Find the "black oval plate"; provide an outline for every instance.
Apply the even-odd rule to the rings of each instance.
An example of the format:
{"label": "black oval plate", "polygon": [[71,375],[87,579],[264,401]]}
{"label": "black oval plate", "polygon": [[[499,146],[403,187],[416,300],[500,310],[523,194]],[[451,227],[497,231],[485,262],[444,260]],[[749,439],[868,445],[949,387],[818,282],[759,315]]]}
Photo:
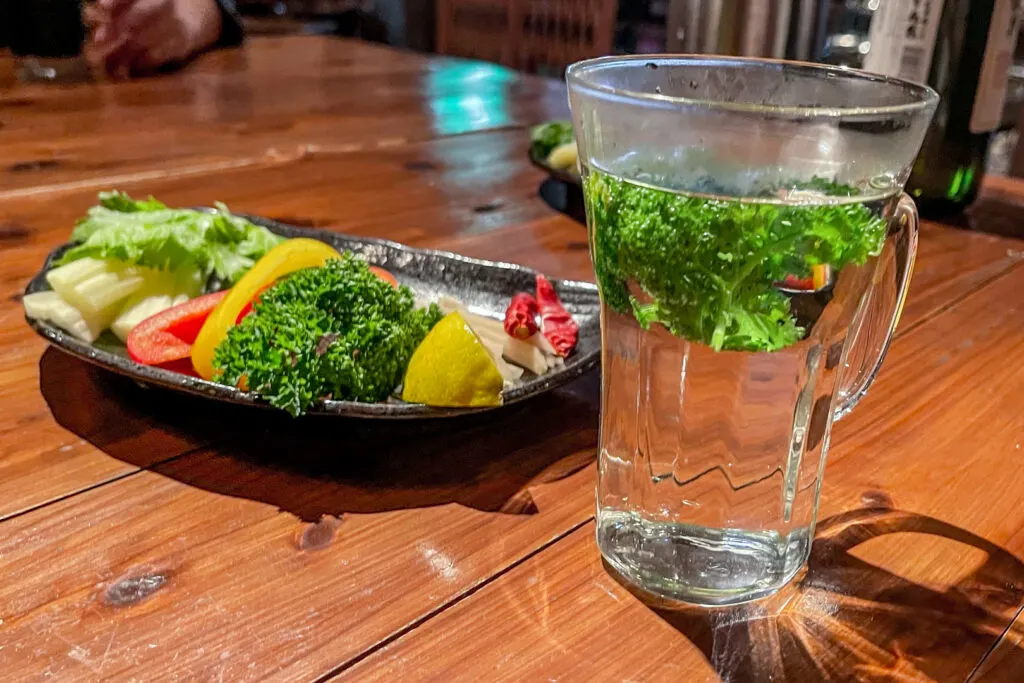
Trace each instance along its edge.
{"label": "black oval plate", "polygon": [[[461,300],[471,311],[501,320],[510,297],[518,291],[534,291],[536,271],[521,266],[469,258],[447,252],[417,249],[389,241],[294,227],[256,216],[244,217],[285,237],[310,237],[360,255],[370,263],[388,269],[420,298],[433,300],[445,293]],[[59,349],[103,368],[129,377],[143,384],[157,386],[235,404],[271,407],[254,394],[164,369],[138,364],[129,358],[123,345],[108,333],[91,345],[46,322],[27,320],[34,330]],[[562,367],[543,376],[529,378],[504,391],[504,405],[510,405],[544,393],[565,384],[598,366],[600,359],[600,303],[596,286],[582,282],[551,280],[557,292],[580,326],[578,345]],[[333,415],[368,418],[411,419],[449,417],[481,412],[492,408],[441,408],[409,403],[393,398],[386,402],[369,404],[347,401],[323,400],[309,410],[309,414]],[[26,287],[25,294],[49,289],[45,276],[55,261],[72,245],[64,244],[48,256],[43,268]]]}

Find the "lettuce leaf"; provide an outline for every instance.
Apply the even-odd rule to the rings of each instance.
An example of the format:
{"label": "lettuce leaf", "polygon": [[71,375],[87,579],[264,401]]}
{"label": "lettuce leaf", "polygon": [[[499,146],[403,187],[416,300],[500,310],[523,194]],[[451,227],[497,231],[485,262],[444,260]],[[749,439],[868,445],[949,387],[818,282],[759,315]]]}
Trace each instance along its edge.
{"label": "lettuce leaf", "polygon": [[77,243],[61,258],[60,265],[86,257],[119,260],[134,264],[170,270],[186,267],[197,268],[205,280],[214,276],[226,285],[234,284],[265,252],[285,239],[232,213],[222,204],[218,204],[213,212],[169,208],[153,198],[138,202],[122,192],[100,193],[99,205],[92,207],[78,223],[72,234],[72,242]]}

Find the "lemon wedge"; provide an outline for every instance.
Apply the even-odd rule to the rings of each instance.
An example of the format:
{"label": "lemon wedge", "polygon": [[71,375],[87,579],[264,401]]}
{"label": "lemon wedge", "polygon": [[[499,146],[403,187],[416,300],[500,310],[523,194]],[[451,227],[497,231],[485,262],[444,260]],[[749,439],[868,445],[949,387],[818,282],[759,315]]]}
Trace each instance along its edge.
{"label": "lemon wedge", "polygon": [[500,405],[503,379],[489,351],[458,312],[452,312],[443,318],[431,331],[415,350],[407,368],[402,396],[405,401],[443,407],[484,407]]}

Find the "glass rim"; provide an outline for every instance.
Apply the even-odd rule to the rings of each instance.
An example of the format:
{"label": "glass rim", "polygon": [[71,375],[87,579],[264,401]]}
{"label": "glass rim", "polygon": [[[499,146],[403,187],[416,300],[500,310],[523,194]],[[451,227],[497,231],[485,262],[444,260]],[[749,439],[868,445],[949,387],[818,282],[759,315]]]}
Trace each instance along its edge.
{"label": "glass rim", "polygon": [[[655,54],[607,56],[579,61],[569,65],[566,74],[566,81],[570,88],[660,105],[694,107],[715,111],[746,114],[766,114],[808,118],[841,118],[871,115],[888,115],[924,112],[937,106],[939,94],[929,86],[898,78],[847,67],[791,60],[717,55],[660,53]],[[775,105],[729,101],[718,99],[702,99],[617,88],[594,82],[586,77],[594,70],[618,64],[626,65],[637,62],[660,62],[678,62],[685,65],[759,66],[775,66],[794,71],[820,75],[831,74],[842,79],[871,82],[900,88],[907,92],[912,101],[902,104],[867,106]]]}

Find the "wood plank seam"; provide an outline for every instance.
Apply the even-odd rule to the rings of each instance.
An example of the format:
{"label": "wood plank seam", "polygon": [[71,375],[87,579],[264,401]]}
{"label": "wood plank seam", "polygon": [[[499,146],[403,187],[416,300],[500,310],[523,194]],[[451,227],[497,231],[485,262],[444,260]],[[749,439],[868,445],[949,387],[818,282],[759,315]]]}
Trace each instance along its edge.
{"label": "wood plank seam", "polygon": [[965,679],[965,683],[980,682],[981,678],[975,679],[975,677],[983,667],[988,659],[996,652],[1000,645],[1007,637],[1014,625],[1021,617],[1024,612],[1024,603],[1022,603],[1013,617],[1006,626],[1003,631],[980,660],[979,660],[970,673]]}
{"label": "wood plank seam", "polygon": [[471,587],[420,616],[405,626],[396,630],[359,654],[332,668],[312,681],[312,683],[325,683],[378,651],[383,649],[445,611],[469,598],[506,574],[548,549],[559,543],[593,521],[592,515],[561,532],[541,545],[500,569]]}
{"label": "wood plank seam", "polygon": [[311,143],[299,146],[308,154],[302,156],[316,157],[322,155],[326,156],[368,151],[377,148],[385,148],[408,145],[414,145],[436,141],[476,136],[484,136],[497,133],[522,130],[531,128],[544,121],[538,121],[529,123],[508,123],[495,126],[491,128],[476,130],[468,130],[436,135],[419,136],[395,138],[383,138],[367,143],[341,143],[329,144]]}
{"label": "wood plank seam", "polygon": [[977,292],[988,287],[1001,278],[1009,276],[1016,269],[1024,265],[1024,260],[1016,260],[1010,262],[1006,268],[980,282],[975,289],[960,294],[939,307],[924,314],[920,318],[905,326],[897,329],[892,337],[894,341],[943,314]]}
{"label": "wood plank seam", "polygon": [[46,194],[58,194],[77,191],[104,189],[115,185],[207,174],[224,171],[265,165],[270,166],[293,162],[302,158],[303,154],[282,155],[278,158],[268,152],[256,157],[244,157],[232,160],[184,167],[179,169],[146,171],[118,176],[110,176],[46,185],[31,186],[14,190],[0,191],[0,200],[21,199]]}
{"label": "wood plank seam", "polygon": [[58,183],[37,185],[4,191],[0,190],[0,200],[24,199],[46,194],[60,194],[88,190],[100,191],[117,185],[193,176],[200,176],[225,171],[264,167],[276,167],[319,156],[338,155],[366,151],[372,149],[421,144],[439,140],[519,130],[532,128],[540,121],[528,123],[509,123],[482,130],[470,130],[434,135],[394,138],[384,138],[365,143],[321,144],[314,142],[300,144],[290,151],[269,147],[260,155],[171,169],[162,169]]}
{"label": "wood plank seam", "polygon": [[[150,469],[146,468],[139,468],[116,475],[110,478],[54,498],[38,505],[28,507],[0,517],[0,524],[9,521],[51,505],[62,502],[77,496],[120,481]],[[152,464],[154,466],[167,464],[189,456],[216,444],[202,444],[194,448],[185,451],[179,454]]]}
{"label": "wood plank seam", "polygon": [[531,128],[536,123],[522,124],[509,123],[484,130],[470,130],[432,136],[418,136],[407,138],[380,139],[369,143],[323,144],[312,142],[299,145],[292,151],[282,151],[272,146],[259,155],[166,170],[142,171],[130,174],[100,177],[68,182],[38,185],[0,192],[0,200],[23,199],[45,194],[58,194],[88,190],[102,190],[117,185],[209,174],[239,169],[281,166],[317,156],[332,156],[365,151],[370,149],[420,144],[437,140],[464,137]]}

